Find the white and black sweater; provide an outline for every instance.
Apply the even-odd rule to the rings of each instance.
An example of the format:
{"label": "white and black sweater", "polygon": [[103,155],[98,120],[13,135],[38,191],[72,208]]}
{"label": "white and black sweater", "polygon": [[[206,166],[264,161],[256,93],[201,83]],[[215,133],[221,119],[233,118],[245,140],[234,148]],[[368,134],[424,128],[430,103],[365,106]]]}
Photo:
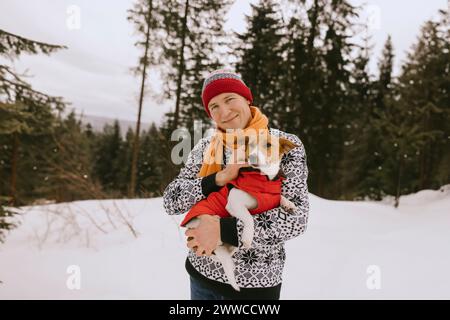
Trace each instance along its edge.
{"label": "white and black sweater", "polygon": [[[244,249],[240,240],[243,228],[242,222],[234,217],[228,218],[221,218],[221,233],[222,241],[240,248],[233,256],[236,267],[235,273],[237,282],[244,292],[248,289],[259,288],[254,290],[261,291],[261,288],[275,288],[279,291],[281,286],[283,269],[286,256],[284,246],[285,241],[298,236],[306,231],[309,209],[308,191],[307,184],[308,171],[305,150],[302,142],[296,135],[283,132],[277,129],[270,128],[270,134],[288,139],[298,145],[281,158],[281,167],[287,179],[282,181],[282,195],[294,202],[297,208],[293,213],[287,213],[281,206],[253,216],[255,229],[254,239],[250,249]],[[180,171],[179,175],[166,187],[163,196],[165,210],[170,215],[186,214],[194,204],[207,197],[209,193],[216,191],[221,188],[215,184],[215,174],[204,177],[196,177],[202,165],[204,151],[208,146],[212,136],[200,139],[189,155],[186,164]],[[215,283],[219,292],[232,292],[225,275],[221,264],[206,256],[198,257],[190,249],[186,263],[186,268],[192,276],[204,278],[208,284]],[[226,149],[224,155],[224,165],[230,159],[230,151]]]}

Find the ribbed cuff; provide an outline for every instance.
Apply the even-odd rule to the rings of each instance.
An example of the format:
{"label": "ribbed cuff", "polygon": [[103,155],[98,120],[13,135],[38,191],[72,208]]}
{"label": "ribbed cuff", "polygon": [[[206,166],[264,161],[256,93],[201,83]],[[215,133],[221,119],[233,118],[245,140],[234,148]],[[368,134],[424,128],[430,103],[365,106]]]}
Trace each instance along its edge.
{"label": "ribbed cuff", "polygon": [[202,178],[201,183],[202,192],[205,196],[206,198],[210,193],[214,192],[218,192],[222,187],[217,185],[215,180],[217,172],[215,173],[214,173]]}
{"label": "ribbed cuff", "polygon": [[221,217],[220,222],[221,242],[229,244],[238,247],[239,245],[237,227],[237,219],[234,217],[225,217],[227,218],[222,218]]}

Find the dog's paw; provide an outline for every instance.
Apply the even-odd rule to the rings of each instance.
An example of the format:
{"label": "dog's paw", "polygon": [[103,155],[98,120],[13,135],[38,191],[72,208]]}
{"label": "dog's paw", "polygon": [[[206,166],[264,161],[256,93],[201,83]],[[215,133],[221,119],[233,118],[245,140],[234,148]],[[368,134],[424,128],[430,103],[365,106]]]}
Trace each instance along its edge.
{"label": "dog's paw", "polygon": [[288,199],[283,196],[281,196],[280,203],[281,206],[286,210],[291,213],[295,211],[297,208],[295,204]]}
{"label": "dog's paw", "polygon": [[253,241],[254,233],[254,222],[252,218],[250,217],[249,219],[245,219],[243,222],[243,227],[242,236],[241,241],[242,239],[243,246],[246,250],[250,248]]}
{"label": "dog's paw", "polygon": [[242,235],[242,240],[243,246],[246,250],[247,249],[251,248],[251,245],[253,241],[253,233],[244,231]]}

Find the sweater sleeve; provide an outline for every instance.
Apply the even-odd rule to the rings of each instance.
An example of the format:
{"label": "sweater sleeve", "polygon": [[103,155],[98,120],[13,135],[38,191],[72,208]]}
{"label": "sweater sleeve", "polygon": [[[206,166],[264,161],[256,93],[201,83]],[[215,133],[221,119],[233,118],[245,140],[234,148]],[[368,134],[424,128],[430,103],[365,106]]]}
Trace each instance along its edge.
{"label": "sweater sleeve", "polygon": [[[196,177],[201,168],[203,157],[203,152],[210,142],[210,138],[202,138],[195,146],[189,155],[185,165],[180,171],[177,177],[170,183],[166,187],[163,194],[163,203],[165,211],[170,215],[178,215],[183,214],[190,210],[194,204],[205,198],[210,190],[206,189],[209,183],[204,183],[213,178],[211,177]],[[202,180],[208,178],[203,184]]]}
{"label": "sweater sleeve", "polygon": [[[252,246],[273,245],[283,242],[303,234],[306,230],[309,211],[309,205],[307,181],[308,172],[305,149],[300,139],[294,135],[289,135],[287,138],[298,145],[282,158],[281,165],[283,171],[287,179],[282,181],[282,190],[281,194],[291,201],[296,205],[297,209],[291,213],[287,212],[280,206],[257,215],[253,215],[255,230]],[[236,234],[238,239],[239,247],[243,247],[241,239],[243,228],[242,220],[236,219]]]}
{"label": "sweater sleeve", "polygon": [[[220,220],[220,228],[221,240],[223,243],[227,243],[237,247],[238,245],[238,240],[236,223],[236,219],[232,217],[221,217]],[[211,193],[221,191],[219,190],[223,187],[216,184],[215,179],[217,172],[203,178],[202,183],[202,189],[203,193],[207,196]]]}

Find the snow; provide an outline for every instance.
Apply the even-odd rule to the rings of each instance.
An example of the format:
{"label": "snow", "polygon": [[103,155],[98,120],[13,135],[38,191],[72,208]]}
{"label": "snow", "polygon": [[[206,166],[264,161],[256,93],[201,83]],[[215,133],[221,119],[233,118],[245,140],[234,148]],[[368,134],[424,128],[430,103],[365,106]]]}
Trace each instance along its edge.
{"label": "snow", "polygon": [[[162,198],[132,200],[91,200],[20,208],[20,225],[8,235],[4,244],[0,244],[0,299],[189,299],[189,283],[184,264],[187,251],[183,229],[178,227],[182,217],[171,217],[164,212]],[[310,194],[310,216],[306,233],[286,243],[287,256],[281,299],[450,299],[450,184],[438,190],[425,190],[401,197],[398,210],[391,205],[392,199],[376,202],[331,201]],[[74,274],[71,265],[80,270],[80,289],[71,286]],[[369,283],[378,283],[379,287],[374,287]]]}

